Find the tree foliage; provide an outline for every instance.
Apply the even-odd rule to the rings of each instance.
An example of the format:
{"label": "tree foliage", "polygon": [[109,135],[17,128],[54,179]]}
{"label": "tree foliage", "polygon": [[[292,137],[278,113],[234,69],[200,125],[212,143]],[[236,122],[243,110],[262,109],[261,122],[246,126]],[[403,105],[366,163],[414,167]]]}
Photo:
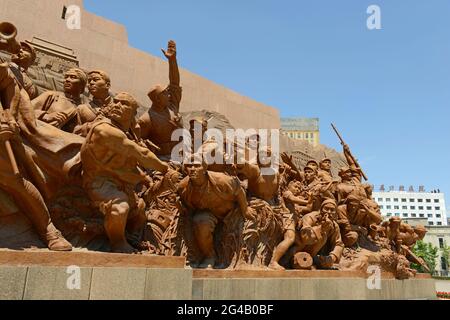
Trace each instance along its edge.
{"label": "tree foliage", "polygon": [[[438,254],[439,249],[430,243],[426,243],[421,240],[418,240],[412,249],[415,255],[421,258],[425,261],[429,268],[432,274],[434,273],[436,266],[436,261]],[[415,269],[419,272],[424,273],[426,272],[421,265],[413,263],[412,262],[411,267]]]}

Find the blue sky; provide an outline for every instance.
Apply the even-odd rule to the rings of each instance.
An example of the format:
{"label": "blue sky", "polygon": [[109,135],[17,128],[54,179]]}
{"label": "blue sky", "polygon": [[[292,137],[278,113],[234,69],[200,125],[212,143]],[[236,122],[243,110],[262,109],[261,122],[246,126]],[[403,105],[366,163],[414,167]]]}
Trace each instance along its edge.
{"label": "blue sky", "polygon": [[[86,9],[94,13],[125,25],[127,29],[130,45],[161,57],[160,48],[166,45],[168,39],[177,40],[180,66],[260,102],[279,108],[281,116],[319,117],[321,127],[321,143],[340,150],[339,141],[331,129],[330,122],[334,122],[360,162],[373,184],[416,186],[424,185],[426,190],[439,189],[446,193],[447,207],[450,206],[450,0],[421,1],[417,0],[400,1],[362,0],[270,1],[266,0],[228,1],[194,0],[190,1],[98,0],[84,0]],[[381,30],[367,30],[367,6],[377,4],[381,10]]]}

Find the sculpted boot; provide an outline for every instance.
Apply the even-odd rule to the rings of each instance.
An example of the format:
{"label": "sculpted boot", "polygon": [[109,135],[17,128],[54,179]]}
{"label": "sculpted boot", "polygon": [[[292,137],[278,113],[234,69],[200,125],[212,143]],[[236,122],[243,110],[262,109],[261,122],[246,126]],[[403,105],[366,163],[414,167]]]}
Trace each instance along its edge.
{"label": "sculpted boot", "polygon": [[45,236],[44,242],[48,245],[49,250],[56,251],[70,251],[72,250],[72,246],[62,235],[60,231],[55,228],[53,224],[52,224],[48,226],[48,230]]}

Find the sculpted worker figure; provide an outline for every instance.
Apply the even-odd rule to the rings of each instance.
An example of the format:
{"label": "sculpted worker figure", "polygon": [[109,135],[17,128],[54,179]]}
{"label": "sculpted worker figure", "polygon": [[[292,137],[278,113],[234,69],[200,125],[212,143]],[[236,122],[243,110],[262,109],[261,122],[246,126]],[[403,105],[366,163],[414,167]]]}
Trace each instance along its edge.
{"label": "sculpted worker figure", "polygon": [[81,95],[84,91],[87,79],[85,74],[81,69],[73,68],[67,71],[64,75],[64,92],[52,91],[48,91],[42,94],[32,101],[33,108],[35,109],[36,118],[40,120],[48,123],[67,132],[72,132],[76,123],[77,108],[81,101]]}
{"label": "sculpted worker figure", "polygon": [[144,181],[144,177],[140,173],[137,167],[138,164],[144,168],[157,170],[163,173],[167,172],[168,168],[167,164],[161,161],[149,150],[140,146],[128,138],[125,133],[129,130],[135,116],[138,105],[135,99],[129,93],[120,93],[115,96],[108,114],[109,118],[100,119],[93,124],[81,149],[81,156],[83,167],[83,183],[90,198],[104,215],[104,225],[106,233],[110,241],[112,251],[130,253],[136,250],[127,242],[129,241],[136,246],[141,236],[146,221],[144,201],[136,196],[134,189],[137,184]]}
{"label": "sculpted worker figure", "polygon": [[173,147],[177,145],[178,141],[171,141],[171,137],[174,130],[183,128],[182,118],[179,112],[180,103],[182,95],[182,90],[180,86],[180,78],[176,55],[176,43],[172,40],[168,42],[167,51],[161,49],[165,56],[169,62],[169,76],[170,84],[165,88],[159,85],[157,85],[150,90],[148,94],[152,104],[148,111],[141,116],[138,121],[141,131],[140,136],[143,140],[148,139],[157,145],[161,149],[156,152],[159,157],[163,156],[165,160],[169,159]]}
{"label": "sculpted worker figure", "polygon": [[337,223],[336,204],[335,200],[331,199],[326,199],[323,202],[319,211],[312,212],[302,217],[302,223],[303,225],[296,246],[296,250],[309,253],[314,259],[316,265],[320,268],[331,268],[332,265],[339,262],[344,248],[344,244],[342,241],[339,227]]}
{"label": "sculpted worker figure", "polygon": [[36,58],[35,50],[32,46],[25,42],[20,42],[20,48],[11,48],[8,46],[3,47],[0,42],[0,50],[4,50],[8,51],[12,53],[11,57],[11,61],[9,64],[10,69],[19,84],[29,95],[30,99],[34,99],[38,96],[38,92],[37,88],[27,74],[28,69],[34,62]]}
{"label": "sculpted worker figure", "polygon": [[217,255],[214,249],[214,232],[217,224],[234,210],[240,210],[241,214],[250,219],[254,213],[252,209],[248,207],[245,193],[236,177],[229,176],[223,173],[208,171],[205,163],[200,160],[191,164],[185,164],[185,169],[188,175],[180,183],[178,191],[181,197],[182,202],[193,216],[194,229],[193,234],[199,249],[203,257],[199,267],[204,268],[210,268],[214,267]]}
{"label": "sculpted worker figure", "polygon": [[92,95],[92,100],[87,104],[80,105],[77,111],[77,125],[74,129],[74,133],[85,137],[89,131],[90,123],[94,121],[99,114],[106,111],[112,105],[113,99],[109,92],[110,86],[110,78],[108,74],[101,70],[93,70],[88,73],[87,81],[89,93]]}

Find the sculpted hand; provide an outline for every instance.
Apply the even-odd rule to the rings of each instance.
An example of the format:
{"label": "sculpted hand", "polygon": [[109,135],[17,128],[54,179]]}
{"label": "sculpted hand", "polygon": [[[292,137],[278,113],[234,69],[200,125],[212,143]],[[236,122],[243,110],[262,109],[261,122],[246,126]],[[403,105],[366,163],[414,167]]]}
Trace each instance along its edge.
{"label": "sculpted hand", "polygon": [[167,51],[163,49],[161,49],[161,50],[167,59],[170,60],[176,58],[176,45],[175,41],[171,40],[168,43]]}
{"label": "sculpted hand", "polygon": [[53,124],[59,125],[63,123],[67,120],[67,115],[62,112],[54,112],[56,113],[46,114],[42,117],[42,120],[48,123]]}

